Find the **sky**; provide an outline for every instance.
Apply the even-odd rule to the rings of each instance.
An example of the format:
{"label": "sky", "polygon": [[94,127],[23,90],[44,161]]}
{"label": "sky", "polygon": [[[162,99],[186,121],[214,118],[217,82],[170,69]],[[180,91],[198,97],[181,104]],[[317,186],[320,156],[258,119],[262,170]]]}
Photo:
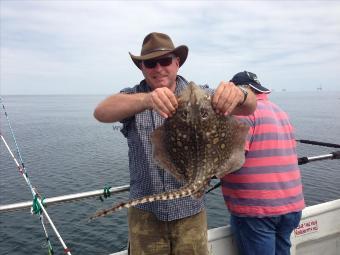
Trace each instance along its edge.
{"label": "sky", "polygon": [[246,70],[256,73],[262,85],[276,91],[315,91],[320,85],[324,91],[340,91],[340,1],[244,1],[112,1],[74,0],[66,1],[58,0],[40,1],[0,0],[0,94],[6,95],[17,94],[31,95],[64,94],[108,95],[139,83],[143,78],[141,71],[134,65],[128,53],[140,55],[143,39],[149,32],[162,32],[170,35],[176,47],[185,44],[190,48],[188,58],[178,73],[198,84],[208,84],[215,89],[220,81],[230,79],[235,73]]}

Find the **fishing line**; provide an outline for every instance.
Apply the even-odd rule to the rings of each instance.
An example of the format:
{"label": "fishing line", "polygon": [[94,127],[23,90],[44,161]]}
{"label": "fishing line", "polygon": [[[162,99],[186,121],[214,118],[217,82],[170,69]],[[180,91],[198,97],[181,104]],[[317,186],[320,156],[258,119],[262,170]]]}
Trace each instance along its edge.
{"label": "fishing line", "polygon": [[8,145],[0,130],[0,136],[12,158],[17,166],[18,169],[24,178],[30,189],[34,200],[39,206],[37,213],[39,214],[41,223],[44,230],[45,235],[48,246],[48,250],[49,254],[54,254],[50,241],[45,225],[43,216],[44,214],[62,245],[65,253],[71,255],[69,250],[60,235],[54,224],[50,218],[45,208],[39,195],[33,187],[30,181],[20,152],[19,147],[16,140],[14,132],[11,126],[5,106],[2,101],[3,101],[0,96],[0,101],[6,117],[7,122],[9,126],[13,140],[14,140],[17,152],[19,156],[21,165],[19,163],[12,151]]}
{"label": "fishing line", "polygon": [[[26,178],[25,179],[31,191],[33,197],[33,199],[35,195],[33,191],[34,189],[28,177],[24,164],[20,151],[19,147],[17,143],[16,138],[14,134],[14,132],[12,128],[11,123],[8,116],[5,105],[1,102],[3,101],[1,97],[0,96],[0,101],[2,105],[2,109],[3,108],[10,131],[15,144],[16,150],[20,160],[21,166],[20,166],[18,162],[12,154],[12,156],[15,160],[17,165],[20,172],[26,176]],[[1,131],[0,133],[1,135]]]}

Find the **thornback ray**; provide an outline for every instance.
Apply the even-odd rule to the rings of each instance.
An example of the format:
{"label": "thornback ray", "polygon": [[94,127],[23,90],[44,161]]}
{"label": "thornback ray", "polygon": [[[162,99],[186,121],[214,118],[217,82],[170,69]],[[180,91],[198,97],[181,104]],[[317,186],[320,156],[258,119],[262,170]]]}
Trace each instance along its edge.
{"label": "thornback ray", "polygon": [[127,208],[141,204],[161,200],[167,200],[176,199],[188,196],[195,198],[201,198],[212,177],[216,176],[220,178],[227,174],[237,170],[244,164],[245,158],[244,150],[246,138],[249,127],[232,116],[223,116],[216,114],[211,104],[211,95],[207,92],[192,82],[191,81],[178,97],[178,107],[175,114],[171,117],[165,120],[163,125],[158,128],[152,133],[151,138],[153,149],[153,157],[155,161],[159,166],[172,174],[176,179],[185,183],[180,189],[170,191],[158,194],[151,195],[135,199],[117,204],[110,208],[99,211],[90,218],[92,219],[107,215],[123,208]]}

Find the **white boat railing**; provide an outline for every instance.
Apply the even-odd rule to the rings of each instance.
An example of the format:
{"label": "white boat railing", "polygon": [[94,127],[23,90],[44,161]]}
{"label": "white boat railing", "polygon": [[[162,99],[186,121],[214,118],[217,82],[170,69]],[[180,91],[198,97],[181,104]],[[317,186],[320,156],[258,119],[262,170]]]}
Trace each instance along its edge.
{"label": "white boat railing", "polygon": [[[102,190],[97,190],[79,193],[65,195],[48,198],[43,199],[43,204],[46,205],[68,202],[90,198],[102,196],[105,196],[105,190],[101,189]],[[19,210],[23,209],[30,208],[32,207],[33,201],[26,201],[24,202],[14,203],[12,204],[0,205],[0,213],[3,212]],[[108,189],[109,194],[117,194],[123,192],[129,191],[130,187],[129,185],[122,185],[124,186],[113,187]]]}

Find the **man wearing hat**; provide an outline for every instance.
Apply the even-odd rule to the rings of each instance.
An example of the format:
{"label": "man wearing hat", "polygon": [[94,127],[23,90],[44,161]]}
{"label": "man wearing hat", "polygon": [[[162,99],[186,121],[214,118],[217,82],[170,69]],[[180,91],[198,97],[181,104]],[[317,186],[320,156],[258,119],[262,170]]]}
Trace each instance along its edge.
{"label": "man wearing hat", "polygon": [[[183,184],[175,179],[172,175],[157,166],[152,160],[152,148],[150,138],[151,134],[155,129],[163,124],[165,118],[170,117],[175,113],[178,105],[176,97],[187,85],[187,81],[181,76],[176,74],[187,58],[189,47],[182,45],[176,48],[168,35],[154,32],[147,35],[144,39],[140,57],[129,53],[133,63],[142,71],[144,78],[139,84],[130,88],[126,88],[102,101],[96,108],[94,114],[95,118],[102,122],[112,122],[119,121],[123,123],[122,133],[127,139],[129,150],[130,189],[130,200],[149,195],[180,188]],[[203,200],[186,197],[178,199],[141,204],[128,209],[129,237],[131,254],[179,254],[183,255],[208,254],[207,247],[207,226]],[[217,114],[238,114],[242,115],[252,113],[256,107],[256,99],[254,94],[249,90],[240,89],[231,82],[221,82],[215,92],[212,102]]]}
{"label": "man wearing hat", "polygon": [[243,116],[239,118],[249,124],[250,128],[246,144],[246,161],[241,169],[221,179],[223,196],[226,204],[231,214],[230,223],[239,251],[240,255],[260,254],[265,255],[283,255],[290,254],[290,236],[293,230],[298,226],[301,216],[301,212],[305,205],[302,191],[301,176],[298,165],[294,132],[286,113],[267,98],[270,90],[261,85],[256,75],[247,71],[236,74],[230,81],[239,86],[249,87],[256,93],[257,101],[257,107],[254,113],[248,116]]}

